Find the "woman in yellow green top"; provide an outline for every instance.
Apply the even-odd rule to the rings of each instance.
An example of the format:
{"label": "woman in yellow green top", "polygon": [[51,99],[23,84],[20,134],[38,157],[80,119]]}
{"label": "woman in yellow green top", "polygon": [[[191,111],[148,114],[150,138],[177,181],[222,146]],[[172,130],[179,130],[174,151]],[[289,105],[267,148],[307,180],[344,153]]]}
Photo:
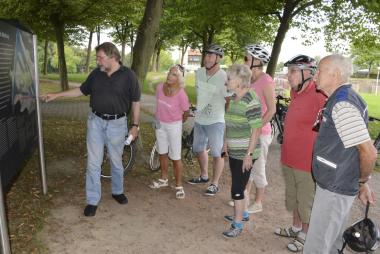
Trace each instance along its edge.
{"label": "woman in yellow green top", "polygon": [[234,215],[228,215],[223,218],[231,223],[231,227],[227,231],[223,232],[224,236],[230,238],[238,236],[242,232],[243,226],[243,222],[249,221],[249,214],[245,209],[246,199],[250,197],[245,193],[245,188],[248,181],[253,164],[260,154],[260,149],[259,138],[262,124],[261,115],[261,106],[259,98],[250,87],[251,76],[251,72],[248,66],[239,64],[233,64],[227,71],[227,89],[234,94],[231,99],[230,103],[225,115],[226,130],[226,134],[223,151],[225,156],[228,156],[232,179],[231,192],[232,199],[234,200]]}

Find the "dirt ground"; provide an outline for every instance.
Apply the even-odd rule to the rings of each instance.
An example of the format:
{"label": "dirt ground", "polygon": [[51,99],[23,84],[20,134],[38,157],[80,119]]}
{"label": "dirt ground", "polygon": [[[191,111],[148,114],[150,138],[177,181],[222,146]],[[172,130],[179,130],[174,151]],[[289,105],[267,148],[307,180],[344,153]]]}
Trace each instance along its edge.
{"label": "dirt ground", "polygon": [[[47,253],[90,253],[94,254],[141,253],[218,253],[291,253],[285,249],[289,239],[274,236],[273,231],[275,227],[291,224],[291,214],[286,211],[284,203],[284,182],[279,162],[279,144],[273,143],[270,148],[267,170],[269,185],[266,192],[263,212],[254,215],[250,217],[251,222],[246,224],[242,235],[235,239],[225,239],[221,233],[230,226],[223,220],[223,216],[232,213],[233,209],[227,205],[230,194],[230,172],[226,168],[220,181],[221,192],[214,197],[204,196],[205,185],[195,186],[184,183],[186,195],[185,200],[176,200],[174,189],[170,187],[159,190],[151,190],[148,186],[152,178],[158,178],[158,173],[151,173],[144,162],[133,169],[134,174],[129,174],[125,181],[126,191],[129,201],[128,205],[119,205],[111,198],[109,180],[103,178],[103,195],[95,217],[88,218],[83,216],[83,211],[85,204],[85,193],[82,187],[77,194],[68,196],[63,193],[62,198],[55,200],[56,207],[47,219],[44,227],[38,238],[47,248]],[[356,201],[352,210],[349,224],[362,217],[363,207]],[[370,183],[377,197],[380,198],[380,173],[375,173]],[[370,210],[370,217],[380,223],[380,205],[378,201]],[[48,162],[47,167],[54,168],[60,167],[64,170],[72,168],[69,162]],[[185,172],[188,177],[193,173]]]}

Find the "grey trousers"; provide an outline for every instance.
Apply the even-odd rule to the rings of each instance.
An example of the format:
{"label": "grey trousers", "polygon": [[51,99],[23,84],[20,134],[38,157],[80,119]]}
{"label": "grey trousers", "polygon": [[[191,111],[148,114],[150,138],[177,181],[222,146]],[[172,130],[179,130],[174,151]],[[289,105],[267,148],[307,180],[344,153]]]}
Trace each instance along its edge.
{"label": "grey trousers", "polygon": [[336,254],[342,248],[343,242],[342,236],[345,229],[345,224],[354,200],[355,196],[342,195],[323,189],[317,185],[316,192],[312,209],[309,227],[303,253],[306,254]]}

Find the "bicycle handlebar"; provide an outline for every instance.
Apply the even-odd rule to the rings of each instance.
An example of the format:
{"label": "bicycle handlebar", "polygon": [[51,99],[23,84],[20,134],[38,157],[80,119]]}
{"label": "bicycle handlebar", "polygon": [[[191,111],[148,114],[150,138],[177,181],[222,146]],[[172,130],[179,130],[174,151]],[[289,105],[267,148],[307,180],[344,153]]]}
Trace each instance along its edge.
{"label": "bicycle handlebar", "polygon": [[380,121],[380,119],[375,117],[369,116],[369,121]]}

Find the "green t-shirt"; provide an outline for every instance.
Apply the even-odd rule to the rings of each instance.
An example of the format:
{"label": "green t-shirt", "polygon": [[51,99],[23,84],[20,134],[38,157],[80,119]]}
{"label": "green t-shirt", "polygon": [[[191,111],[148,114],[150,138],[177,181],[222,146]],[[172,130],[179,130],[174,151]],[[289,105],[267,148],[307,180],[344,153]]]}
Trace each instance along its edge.
{"label": "green t-shirt", "polygon": [[208,125],[220,122],[224,123],[225,105],[225,97],[232,96],[227,91],[225,84],[227,80],[227,75],[222,69],[218,70],[215,74],[211,76],[207,76],[206,69],[203,67],[196,71],[196,80],[197,102],[197,112],[195,117],[195,121],[200,124],[204,125]]}
{"label": "green t-shirt", "polygon": [[[248,148],[251,135],[253,129],[262,128],[261,107],[260,100],[252,89],[244,95],[241,99],[235,102],[232,97],[230,103],[225,115],[226,131],[226,138],[228,149],[229,156],[232,158],[242,160],[247,153]],[[259,138],[256,147],[253,152],[253,159],[257,159],[261,151]]]}

